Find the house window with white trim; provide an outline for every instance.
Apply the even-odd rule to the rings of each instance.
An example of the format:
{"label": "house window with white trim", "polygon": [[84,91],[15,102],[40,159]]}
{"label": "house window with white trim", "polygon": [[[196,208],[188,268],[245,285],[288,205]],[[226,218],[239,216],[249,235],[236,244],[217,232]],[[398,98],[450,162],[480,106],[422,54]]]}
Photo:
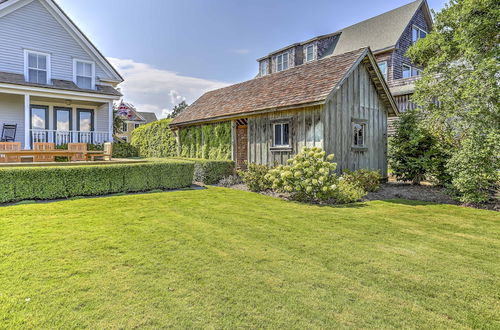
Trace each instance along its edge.
{"label": "house window with white trim", "polygon": [[416,26],[413,26],[412,29],[412,44],[416,43],[419,39],[425,38],[427,34],[427,32],[420,28]]}
{"label": "house window with white trim", "polygon": [[409,78],[421,75],[421,70],[416,68],[409,65],[403,64],[402,67],[402,78]]}
{"label": "house window with white trim", "polygon": [[306,45],[305,58],[306,62],[310,62],[310,61],[314,60],[314,45],[312,44],[307,46]]}
{"label": "house window with white trim", "polygon": [[289,138],[289,123],[277,123],[273,124],[273,146],[276,147],[289,147],[290,143]]}
{"label": "house window with white trim", "polygon": [[127,132],[128,130],[128,123],[124,122],[122,124],[122,132]]}
{"label": "house window with white trim", "polygon": [[75,84],[79,87],[83,89],[94,89],[94,74],[95,70],[93,62],[80,60],[74,60],[74,70]]}
{"label": "house window with white trim", "polygon": [[289,53],[287,52],[284,53],[279,55],[278,55],[276,60],[277,62],[277,71],[279,72],[288,69],[288,57]]}
{"label": "house window with white trim", "polygon": [[50,61],[50,56],[51,55],[37,52],[26,51],[25,56],[25,80],[31,83],[44,84],[49,84],[50,77],[49,73]]}

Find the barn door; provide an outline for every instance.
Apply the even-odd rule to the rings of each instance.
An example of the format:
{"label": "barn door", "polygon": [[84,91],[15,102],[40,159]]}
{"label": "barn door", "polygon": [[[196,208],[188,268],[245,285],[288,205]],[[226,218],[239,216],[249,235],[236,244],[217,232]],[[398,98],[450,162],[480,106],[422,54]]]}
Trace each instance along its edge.
{"label": "barn door", "polygon": [[245,119],[239,119],[236,123],[236,163],[237,167],[242,169],[246,169],[246,163],[248,160],[248,121]]}

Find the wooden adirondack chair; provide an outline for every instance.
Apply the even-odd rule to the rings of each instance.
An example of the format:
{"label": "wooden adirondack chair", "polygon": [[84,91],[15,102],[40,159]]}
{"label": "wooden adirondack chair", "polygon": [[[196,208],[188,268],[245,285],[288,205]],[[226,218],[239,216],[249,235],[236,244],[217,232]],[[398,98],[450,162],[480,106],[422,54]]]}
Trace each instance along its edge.
{"label": "wooden adirondack chair", "polygon": [[0,142],[0,161],[1,163],[20,162],[20,156],[6,155],[2,155],[1,152],[4,151],[17,151],[21,150],[21,142]]}
{"label": "wooden adirondack chair", "polygon": [[[86,152],[87,150],[87,144],[85,143],[68,143],[68,150],[71,151],[77,151]],[[86,160],[86,156],[85,154],[81,154],[73,157],[72,158],[73,161],[84,161]]]}
{"label": "wooden adirondack chair", "polygon": [[[54,143],[40,142],[35,142],[33,145],[33,150],[41,151],[48,150],[53,150],[55,149],[55,145]],[[50,155],[35,155],[34,157],[34,161],[37,162],[53,162],[55,161],[55,157]]]}

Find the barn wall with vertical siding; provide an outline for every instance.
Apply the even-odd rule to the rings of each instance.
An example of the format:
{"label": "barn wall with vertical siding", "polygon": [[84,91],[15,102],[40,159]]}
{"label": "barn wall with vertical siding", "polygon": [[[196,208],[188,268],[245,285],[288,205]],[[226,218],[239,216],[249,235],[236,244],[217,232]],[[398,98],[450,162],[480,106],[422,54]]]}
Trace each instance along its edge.
{"label": "barn wall with vertical siding", "polygon": [[[376,88],[364,64],[359,64],[326,102],[325,109],[326,126],[325,131],[325,150],[328,154],[334,153],[339,172],[345,169],[355,170],[362,168],[380,170],[383,176],[387,176],[387,107],[380,98]],[[352,126],[353,120],[366,120],[366,148],[358,149],[353,147],[353,131]]]}
{"label": "barn wall with vertical siding", "polygon": [[[338,88],[326,101],[325,105],[257,115],[248,117],[248,162],[268,165],[283,164],[305,146],[315,146],[323,148],[328,154],[333,153],[338,164],[338,172],[347,169],[354,170],[362,168],[380,170],[383,176],[387,176],[387,108],[382,101],[365,65],[361,63],[350,74]],[[272,149],[272,123],[281,120],[290,122],[290,139],[291,147],[287,149]],[[353,120],[365,120],[367,125],[366,140],[366,148],[362,149],[353,148],[353,135],[352,124]]]}

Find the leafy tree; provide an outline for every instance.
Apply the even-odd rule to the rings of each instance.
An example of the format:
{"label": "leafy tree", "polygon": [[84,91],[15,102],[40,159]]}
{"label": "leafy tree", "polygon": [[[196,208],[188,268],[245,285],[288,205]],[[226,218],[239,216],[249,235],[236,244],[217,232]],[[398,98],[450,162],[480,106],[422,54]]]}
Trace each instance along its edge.
{"label": "leafy tree", "polygon": [[176,105],[175,105],[171,113],[168,114],[167,118],[172,119],[174,118],[181,112],[186,108],[188,107],[188,104],[184,101],[183,101]]}
{"label": "leafy tree", "polygon": [[[488,200],[488,194],[498,182],[498,170],[500,166],[500,141],[498,137],[500,126],[500,114],[498,100],[500,93],[499,73],[500,45],[498,26],[500,14],[500,2],[496,0],[451,0],[440,13],[436,13],[433,31],[410,48],[407,54],[413,62],[424,67],[422,78],[416,84],[416,92],[412,100],[420,106],[423,122],[440,144],[450,143],[454,147],[446,166],[452,175],[451,186],[463,202],[482,202]],[[473,173],[473,177],[481,176],[482,180],[468,178]],[[462,183],[467,180],[466,189]],[[469,168],[474,163],[474,169]]]}
{"label": "leafy tree", "polygon": [[123,118],[122,117],[117,115],[117,110],[113,111],[113,135],[119,134],[123,133],[123,123],[125,122]]}

